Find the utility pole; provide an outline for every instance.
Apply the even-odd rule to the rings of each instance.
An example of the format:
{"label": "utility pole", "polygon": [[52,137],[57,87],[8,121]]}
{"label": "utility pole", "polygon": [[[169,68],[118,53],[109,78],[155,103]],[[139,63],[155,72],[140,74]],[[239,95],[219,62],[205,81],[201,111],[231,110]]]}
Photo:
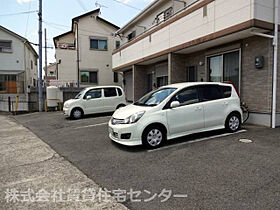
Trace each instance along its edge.
{"label": "utility pole", "polygon": [[274,37],[273,41],[274,49],[274,57],[273,76],[273,87],[272,112],[272,128],[275,128],[276,126],[276,115],[277,97],[277,86],[278,68],[278,31],[279,13],[279,0],[275,0],[275,12],[274,16],[275,21],[274,32]]}
{"label": "utility pole", "polygon": [[43,110],[43,105],[42,88],[42,0],[39,0],[39,14],[38,12],[39,20],[39,112],[42,112]]}
{"label": "utility pole", "polygon": [[45,27],[44,31],[45,37],[45,84],[49,83],[48,82],[47,77],[47,31]]}

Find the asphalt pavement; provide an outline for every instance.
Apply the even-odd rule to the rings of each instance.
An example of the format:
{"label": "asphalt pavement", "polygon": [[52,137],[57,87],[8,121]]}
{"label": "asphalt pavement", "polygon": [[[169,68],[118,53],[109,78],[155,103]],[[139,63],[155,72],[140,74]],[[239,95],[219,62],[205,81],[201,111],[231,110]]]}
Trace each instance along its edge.
{"label": "asphalt pavement", "polygon": [[[229,134],[222,130],[193,135],[170,141],[163,147],[157,150],[147,150],[141,146],[129,147],[119,145],[111,141],[108,136],[108,128],[107,124],[111,115],[93,115],[80,120],[71,120],[65,117],[59,112],[48,112],[14,116],[16,120],[32,131],[48,144],[58,153],[72,163],[92,180],[111,191],[122,190],[127,192],[124,204],[131,209],[159,209],[163,210],[180,209],[278,209],[280,205],[280,129],[271,129],[263,127],[245,125],[241,133]],[[250,139],[253,143],[245,143],[238,141],[242,139]],[[137,191],[139,195],[140,201],[135,199]],[[129,192],[134,192],[133,197],[129,196]]]}

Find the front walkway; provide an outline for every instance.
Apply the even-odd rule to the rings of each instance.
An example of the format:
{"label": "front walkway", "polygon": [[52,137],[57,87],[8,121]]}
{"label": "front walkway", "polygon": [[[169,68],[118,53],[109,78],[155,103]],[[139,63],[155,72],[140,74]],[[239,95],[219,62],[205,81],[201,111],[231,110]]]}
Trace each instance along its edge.
{"label": "front walkway", "polygon": [[127,209],[126,207],[118,203],[95,183],[69,162],[59,155],[51,148],[35,135],[24,127],[16,123],[13,119],[8,116],[0,116],[0,183],[0,203],[1,209],[94,209]]}

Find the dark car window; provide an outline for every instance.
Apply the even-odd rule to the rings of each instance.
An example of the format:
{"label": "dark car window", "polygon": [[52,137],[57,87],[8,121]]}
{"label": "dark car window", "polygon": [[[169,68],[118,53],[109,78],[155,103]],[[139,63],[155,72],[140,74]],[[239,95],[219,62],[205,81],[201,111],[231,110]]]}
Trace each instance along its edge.
{"label": "dark car window", "polygon": [[221,91],[223,95],[223,98],[227,98],[231,97],[232,91],[232,87],[228,86],[220,86]]}
{"label": "dark car window", "polygon": [[113,97],[117,96],[116,88],[104,88],[104,96],[107,97]]}
{"label": "dark car window", "polygon": [[122,90],[119,88],[117,88],[118,95],[121,96],[122,96]]}
{"label": "dark car window", "polygon": [[222,92],[218,85],[202,85],[204,86],[200,86],[200,96],[202,101],[208,101],[215,100],[223,98]]}
{"label": "dark car window", "polygon": [[197,103],[199,102],[199,96],[197,87],[191,87],[184,89],[179,92],[174,96],[172,98],[169,102],[168,105],[170,108],[170,104],[174,101],[178,101],[180,104],[180,106],[182,106]]}
{"label": "dark car window", "polygon": [[88,98],[87,97],[87,96],[91,96],[91,99],[101,98],[101,89],[93,89],[91,90],[90,90],[85,94],[84,99]]}

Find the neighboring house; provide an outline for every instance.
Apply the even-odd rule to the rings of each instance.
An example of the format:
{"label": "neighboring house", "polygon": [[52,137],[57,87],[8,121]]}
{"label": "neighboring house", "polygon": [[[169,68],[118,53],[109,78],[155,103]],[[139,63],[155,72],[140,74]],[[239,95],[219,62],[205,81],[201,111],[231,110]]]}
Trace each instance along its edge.
{"label": "neighboring house", "polygon": [[53,38],[56,50],[57,76],[58,83],[67,86],[78,86],[109,85],[122,85],[122,77],[117,73],[113,73],[112,68],[112,52],[119,44],[119,39],[113,35],[119,28],[119,27],[99,17],[100,10],[97,9],[72,19],[72,30]]}
{"label": "neighboring house", "polygon": [[56,80],[57,76],[57,64],[55,61],[54,63],[50,63],[47,67],[48,68],[44,67],[45,76],[44,77],[44,81],[47,86],[48,86],[49,82],[53,80]]}
{"label": "neighboring house", "polygon": [[[147,92],[163,85],[188,81],[228,81],[233,82],[239,91],[242,101],[247,104],[251,112],[249,122],[269,126],[271,125],[272,84],[273,64],[273,48],[272,39],[257,36],[256,32],[269,34],[273,35],[274,21],[274,0],[187,0],[183,1],[155,0],[115,34],[121,38],[121,46],[113,52],[113,72],[123,72],[126,93],[129,100],[134,101],[138,99]],[[279,80],[278,85],[277,124],[280,125],[280,84]]]}
{"label": "neighboring house", "polygon": [[[37,86],[38,75],[37,74],[38,69],[37,64],[38,56],[36,52],[27,39],[7,29],[0,25],[0,110],[4,111],[8,110],[7,104],[5,104],[8,97],[14,98],[17,94],[21,100],[25,100],[28,101],[27,93],[30,87],[34,87]],[[24,110],[28,110],[28,103],[24,105],[20,105],[19,109]]]}

